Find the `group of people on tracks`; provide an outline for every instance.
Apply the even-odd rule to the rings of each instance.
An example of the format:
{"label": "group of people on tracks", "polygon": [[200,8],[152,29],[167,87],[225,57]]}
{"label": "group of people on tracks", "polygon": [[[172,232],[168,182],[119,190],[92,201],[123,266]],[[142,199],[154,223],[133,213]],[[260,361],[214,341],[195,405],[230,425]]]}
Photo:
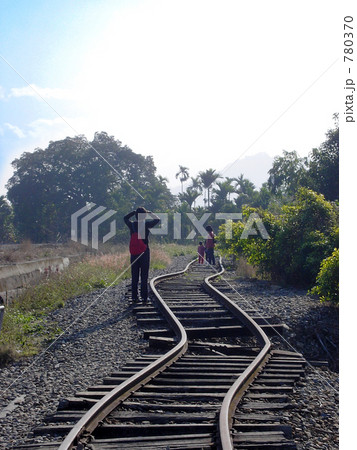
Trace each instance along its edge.
{"label": "group of people on tracks", "polygon": [[[146,305],[148,298],[148,279],[150,263],[150,257],[149,238],[150,229],[160,223],[160,218],[152,212],[147,210],[143,207],[139,207],[131,212],[124,217],[124,223],[128,226],[130,233],[130,241],[129,245],[131,269],[131,290],[133,304],[139,301],[138,291],[139,277],[140,279],[140,291],[142,302]],[[197,250],[199,263],[203,264],[205,259],[210,264],[215,265],[214,246],[215,248],[215,236],[212,227],[208,225],[206,228],[208,235],[204,245],[200,242]],[[150,219],[147,218],[149,215]]]}

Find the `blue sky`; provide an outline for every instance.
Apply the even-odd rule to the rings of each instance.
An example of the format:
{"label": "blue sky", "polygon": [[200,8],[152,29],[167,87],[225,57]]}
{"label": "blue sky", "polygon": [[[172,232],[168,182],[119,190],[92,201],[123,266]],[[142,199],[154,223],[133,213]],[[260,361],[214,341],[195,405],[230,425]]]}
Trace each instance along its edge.
{"label": "blue sky", "polygon": [[76,0],[48,1],[0,0],[0,29],[0,194],[5,193],[4,185],[12,173],[10,163],[23,152],[46,147],[50,141],[82,133],[92,140],[95,131],[107,131],[137,152],[153,156],[159,173],[169,178],[171,186],[177,184],[174,176],[180,164],[190,167],[192,176],[209,166],[221,171],[240,157],[261,152],[274,156],[285,150],[297,150],[302,157],[321,143],[328,128],[333,126],[332,114],[339,110],[341,99],[339,82],[341,50],[340,29],[345,11],[334,2],[311,1],[291,2],[282,1],[266,2],[168,0],[164,1]]}

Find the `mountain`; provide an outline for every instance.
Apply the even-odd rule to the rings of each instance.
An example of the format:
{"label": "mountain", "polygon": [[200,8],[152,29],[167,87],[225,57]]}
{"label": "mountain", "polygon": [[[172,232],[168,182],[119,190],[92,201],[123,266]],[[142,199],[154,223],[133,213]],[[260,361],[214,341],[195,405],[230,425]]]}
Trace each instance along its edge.
{"label": "mountain", "polygon": [[[254,155],[243,157],[245,158],[240,159],[231,165],[229,165],[218,172],[224,177],[236,178],[243,174],[245,178],[247,178],[254,183],[256,189],[259,189],[263,183],[267,181],[269,176],[268,172],[272,167],[274,158],[263,152],[261,152]],[[177,184],[177,180],[174,180],[170,187],[171,192],[176,196],[181,190],[181,185]],[[184,184],[184,189],[186,189],[190,182]]]}
{"label": "mountain", "polygon": [[243,157],[245,158],[240,159],[230,166],[226,166],[220,173],[224,177],[236,178],[242,174],[248,179],[253,182],[256,188],[259,189],[263,183],[267,181],[269,176],[268,173],[272,166],[274,158],[265,153],[266,152],[261,152],[254,155]]}

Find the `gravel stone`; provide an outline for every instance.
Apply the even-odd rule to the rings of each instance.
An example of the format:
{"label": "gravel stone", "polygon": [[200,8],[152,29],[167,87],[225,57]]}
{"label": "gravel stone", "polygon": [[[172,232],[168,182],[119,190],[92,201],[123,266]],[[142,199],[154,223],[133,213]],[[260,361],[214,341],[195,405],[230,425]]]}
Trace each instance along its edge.
{"label": "gravel stone", "polygon": [[[233,272],[228,271],[223,276],[237,291],[241,307],[255,308],[262,315],[273,317],[275,323],[283,322],[290,328],[280,337],[270,338],[279,349],[301,352],[308,362],[306,373],[295,386],[291,401],[293,408],[287,411],[286,422],[293,425],[293,438],[299,450],[312,450],[317,449],[330,450],[339,449],[338,418],[338,400],[339,379],[338,370],[339,364],[338,345],[339,341],[338,310],[335,306],[320,303],[318,299],[307,295],[307,291],[290,287],[283,287],[254,279],[237,278]],[[318,360],[328,362],[328,366],[316,366]]]}
{"label": "gravel stone", "polygon": [[[69,300],[64,307],[53,312],[48,318],[48,322],[55,322],[65,333],[59,338],[42,354],[13,363],[0,370],[0,448],[11,448],[22,443],[33,436],[32,430],[37,426],[44,425],[44,417],[55,412],[59,403],[63,403],[64,399],[91,385],[100,383],[105,376],[118,369],[129,360],[137,357],[148,344],[140,336],[129,299],[125,294],[129,281],[127,280],[103,293],[104,289]],[[301,352],[308,361],[327,360],[329,367],[317,367],[313,364],[307,366],[306,375],[296,384],[291,399],[292,408],[283,412],[286,422],[293,425],[293,437],[299,450],[315,449],[330,450],[338,449],[338,310],[333,307],[320,304],[317,300],[307,295],[306,291],[274,285],[266,282],[238,278],[229,272],[222,277],[233,284],[241,298],[241,302],[255,308],[262,314],[272,316],[288,325],[289,329],[284,335],[284,339],[274,336],[273,341],[279,348]],[[180,256],[175,258],[171,266],[164,270],[151,272],[150,277],[183,269],[191,257]],[[14,406],[12,411],[3,410],[10,404]],[[36,437],[36,442],[45,441],[46,437]],[[92,301],[92,306],[81,315]],[[17,403],[16,399],[24,400]]]}
{"label": "gravel stone", "polygon": [[[130,281],[125,279],[123,282],[107,290],[103,289],[68,300],[64,307],[52,312],[47,319],[47,323],[55,323],[65,332],[44,351],[36,356],[19,360],[0,369],[0,448],[11,448],[22,443],[32,436],[33,428],[45,424],[44,416],[55,413],[58,405],[65,397],[69,397],[91,385],[100,383],[104,377],[123,366],[127,361],[139,356],[148,345],[138,331],[132,305],[129,297],[125,295]],[[183,269],[192,258],[188,256],[179,256],[174,258],[168,269],[151,271],[150,277]],[[11,402],[15,402],[13,410],[7,413],[6,408]],[[16,399],[23,397],[23,403],[16,404]],[[37,443],[45,438],[36,437]]]}

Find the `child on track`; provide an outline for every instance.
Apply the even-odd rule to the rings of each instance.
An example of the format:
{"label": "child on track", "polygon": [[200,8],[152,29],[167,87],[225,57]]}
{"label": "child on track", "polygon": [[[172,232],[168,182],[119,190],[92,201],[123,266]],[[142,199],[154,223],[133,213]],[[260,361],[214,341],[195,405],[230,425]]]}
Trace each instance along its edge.
{"label": "child on track", "polygon": [[199,256],[198,261],[201,264],[205,263],[204,262],[205,247],[204,247],[202,242],[199,242],[199,247],[198,245],[197,251]]}

